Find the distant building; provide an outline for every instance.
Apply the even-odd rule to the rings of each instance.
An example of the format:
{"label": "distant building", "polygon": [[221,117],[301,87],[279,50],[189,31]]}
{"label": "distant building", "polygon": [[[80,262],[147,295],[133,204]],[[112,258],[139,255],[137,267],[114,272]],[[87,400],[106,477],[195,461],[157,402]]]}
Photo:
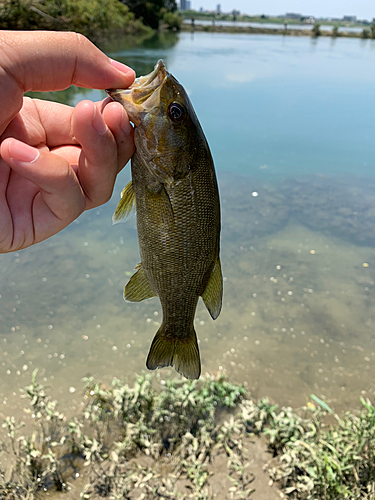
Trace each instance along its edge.
{"label": "distant building", "polygon": [[343,19],[342,20],[346,22],[356,22],[357,20],[357,16],[343,16]]}
{"label": "distant building", "polygon": [[221,13],[221,4],[217,4],[216,12],[219,14]]}
{"label": "distant building", "polygon": [[286,13],[285,17],[289,19],[299,19],[304,16],[300,15],[302,14],[296,13]]}
{"label": "distant building", "polygon": [[187,5],[187,0],[180,0],[180,10],[188,10]]}
{"label": "distant building", "polygon": [[315,19],[314,16],[303,16],[299,19],[304,22],[302,23],[309,24],[313,24],[315,23]]}
{"label": "distant building", "polygon": [[190,10],[191,8],[191,2],[190,0],[186,0],[186,10]]}

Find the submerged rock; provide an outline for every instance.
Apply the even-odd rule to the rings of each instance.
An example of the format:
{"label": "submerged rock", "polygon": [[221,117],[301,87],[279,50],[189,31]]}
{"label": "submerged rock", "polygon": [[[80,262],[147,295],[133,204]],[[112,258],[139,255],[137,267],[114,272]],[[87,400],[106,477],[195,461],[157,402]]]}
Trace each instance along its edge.
{"label": "submerged rock", "polygon": [[316,178],[290,179],[284,182],[281,192],[289,198],[291,213],[300,223],[311,229],[322,232],[328,236],[332,235],[358,245],[375,245],[375,182],[361,179],[342,179],[323,177]]}
{"label": "submerged rock", "polygon": [[221,174],[220,179],[220,187],[223,227],[223,240],[246,243],[260,237],[271,234],[284,228],[292,218],[312,230],[321,232],[326,235],[340,238],[353,244],[375,246],[375,180],[357,178],[305,176],[300,178],[288,178],[281,182],[277,181],[265,183],[256,178]]}
{"label": "submerged rock", "polygon": [[229,178],[224,177],[220,183],[220,192],[221,194],[223,238],[230,241],[245,242],[264,235],[271,234],[281,229],[288,223],[290,210],[288,201],[277,185],[266,184],[258,180],[247,177]]}

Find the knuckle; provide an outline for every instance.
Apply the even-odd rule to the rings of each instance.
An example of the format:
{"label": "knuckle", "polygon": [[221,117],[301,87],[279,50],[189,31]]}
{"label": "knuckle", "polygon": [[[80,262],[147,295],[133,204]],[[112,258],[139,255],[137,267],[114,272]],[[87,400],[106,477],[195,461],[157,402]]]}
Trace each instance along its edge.
{"label": "knuckle", "polygon": [[81,47],[86,47],[89,45],[91,45],[91,43],[85,36],[80,33],[72,32],[72,37],[73,35],[75,39],[75,43],[79,45]]}
{"label": "knuckle", "polygon": [[105,190],[107,191],[103,192],[98,200],[99,201],[98,206],[107,203],[110,199],[112,194],[112,190]]}

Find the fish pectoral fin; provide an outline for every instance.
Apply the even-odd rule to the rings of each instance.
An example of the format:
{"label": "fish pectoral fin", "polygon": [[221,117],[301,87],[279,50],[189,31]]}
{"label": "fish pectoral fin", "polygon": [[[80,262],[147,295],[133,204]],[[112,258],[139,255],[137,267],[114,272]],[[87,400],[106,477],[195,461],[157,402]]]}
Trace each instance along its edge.
{"label": "fish pectoral fin", "polygon": [[206,288],[201,296],[211,316],[215,320],[219,316],[221,309],[222,305],[223,287],[223,281],[220,260],[218,256],[210,275]]}
{"label": "fish pectoral fin", "polygon": [[149,202],[149,206],[153,207],[152,214],[152,220],[153,224],[158,225],[162,224],[164,225],[174,225],[174,216],[172,203],[168,193],[164,186],[158,182],[157,183],[148,185],[147,188],[147,201]]}
{"label": "fish pectoral fin", "polygon": [[130,181],[121,192],[121,198],[117,206],[112,218],[114,224],[122,221],[126,221],[130,216],[134,208],[135,211],[135,196],[132,181]]}
{"label": "fish pectoral fin", "polygon": [[136,272],[132,275],[124,290],[124,297],[126,301],[133,302],[139,302],[153,297],[156,295],[152,289],[150,285],[142,264],[139,264],[136,268]]}
{"label": "fish pectoral fin", "polygon": [[155,336],[151,345],[146,364],[147,368],[151,370],[163,367],[172,366],[182,375],[188,379],[198,379],[200,375],[201,371],[200,357],[195,330],[192,326],[190,331],[187,336],[181,337],[177,337],[174,330],[167,331],[164,325],[162,324]]}

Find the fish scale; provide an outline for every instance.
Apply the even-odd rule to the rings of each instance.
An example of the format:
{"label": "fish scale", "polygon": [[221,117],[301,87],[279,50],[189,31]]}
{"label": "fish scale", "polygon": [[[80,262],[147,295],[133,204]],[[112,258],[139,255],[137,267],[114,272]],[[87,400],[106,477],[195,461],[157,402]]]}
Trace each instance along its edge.
{"label": "fish scale", "polygon": [[135,201],[137,216],[137,229],[141,260],[124,291],[124,299],[136,302],[156,296],[160,298],[163,314],[162,323],[153,340],[146,364],[149,369],[171,366],[187,378],[199,378],[201,369],[198,345],[193,322],[198,300],[200,295],[214,320],[220,314],[222,299],[222,275],[219,255],[220,239],[220,202],[213,160],[205,137],[186,92],[173,76],[167,72],[163,62],[159,61],[151,74],[137,79],[130,89],[108,91],[109,95],[123,105],[135,127],[135,139],[136,149],[131,162],[132,181],[126,188],[114,215],[115,222],[127,215]]}

